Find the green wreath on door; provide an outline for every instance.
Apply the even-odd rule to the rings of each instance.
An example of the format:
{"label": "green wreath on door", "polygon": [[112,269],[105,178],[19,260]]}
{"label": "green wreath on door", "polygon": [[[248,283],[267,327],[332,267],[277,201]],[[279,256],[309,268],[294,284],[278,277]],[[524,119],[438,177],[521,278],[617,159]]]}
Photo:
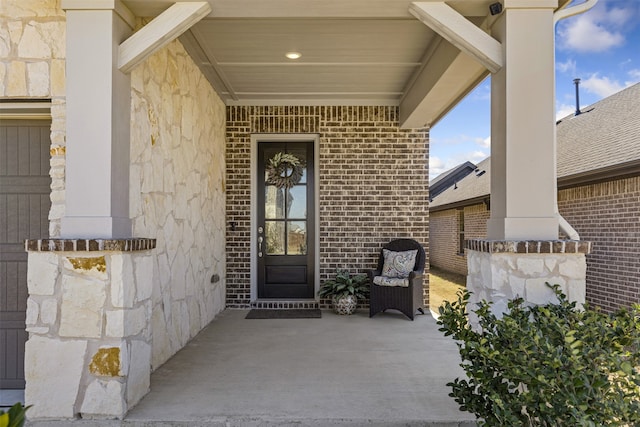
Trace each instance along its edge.
{"label": "green wreath on door", "polygon": [[268,162],[266,166],[267,178],[266,182],[279,188],[289,189],[300,182],[304,171],[305,164],[294,155],[288,153],[278,152]]}

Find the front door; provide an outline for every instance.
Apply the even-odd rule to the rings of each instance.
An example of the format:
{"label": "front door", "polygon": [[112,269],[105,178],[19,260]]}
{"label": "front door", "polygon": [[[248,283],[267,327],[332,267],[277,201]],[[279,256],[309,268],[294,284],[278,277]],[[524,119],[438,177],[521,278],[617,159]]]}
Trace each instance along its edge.
{"label": "front door", "polygon": [[258,299],[305,299],[314,297],[314,196],[314,161],[313,142],[258,142],[258,148],[257,211],[258,261]]}

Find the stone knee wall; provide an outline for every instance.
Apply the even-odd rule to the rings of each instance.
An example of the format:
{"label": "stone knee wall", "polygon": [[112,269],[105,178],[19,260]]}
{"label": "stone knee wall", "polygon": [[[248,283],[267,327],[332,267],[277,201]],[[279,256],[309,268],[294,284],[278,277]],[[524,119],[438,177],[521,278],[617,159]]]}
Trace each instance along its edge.
{"label": "stone knee wall", "polygon": [[[428,130],[400,130],[397,107],[342,106],[276,107],[227,107],[227,219],[237,223],[236,231],[228,230],[227,247],[227,305],[231,307],[247,307],[250,303],[250,223],[251,133],[307,133],[319,135],[319,165],[320,281],[333,275],[336,268],[347,268],[355,272],[375,267],[381,245],[396,237],[411,237],[421,242],[428,251],[429,232],[428,195]],[[428,305],[428,288],[425,284],[424,299]]]}
{"label": "stone knee wall", "polygon": [[[472,310],[478,302],[484,300],[493,302],[492,311],[498,316],[508,311],[508,301],[516,297],[523,298],[527,304],[539,305],[557,302],[554,292],[546,283],[559,286],[568,299],[582,305],[585,301],[586,265],[585,255],[589,253],[591,246],[589,242],[577,241],[504,241],[468,240],[467,245],[469,272],[467,278],[467,287],[472,294],[469,300],[469,306]],[[477,317],[470,315],[470,322],[477,327]]]}
{"label": "stone knee wall", "polygon": [[[131,158],[130,181],[130,206],[134,236],[149,236],[157,239],[157,247],[154,253],[153,284],[153,368],[157,367],[180,349],[218,314],[225,307],[225,106],[178,41],[174,41],[133,70],[131,77],[132,86]],[[219,278],[214,284],[211,280],[214,275]]]}
{"label": "stone knee wall", "polygon": [[0,98],[19,100],[24,99],[51,99],[51,169],[52,185],[49,235],[59,237],[60,227],[60,220],[64,214],[64,187],[65,125],[65,15],[58,0],[2,0],[0,8]]}
{"label": "stone knee wall", "polygon": [[26,403],[34,405],[29,411],[29,418],[120,418],[148,392],[150,384],[151,334],[150,324],[153,262],[152,251],[155,241],[147,239],[124,241],[70,241],[37,240],[28,242],[29,258],[28,283],[29,296],[26,317],[26,329],[30,334],[25,353]]}

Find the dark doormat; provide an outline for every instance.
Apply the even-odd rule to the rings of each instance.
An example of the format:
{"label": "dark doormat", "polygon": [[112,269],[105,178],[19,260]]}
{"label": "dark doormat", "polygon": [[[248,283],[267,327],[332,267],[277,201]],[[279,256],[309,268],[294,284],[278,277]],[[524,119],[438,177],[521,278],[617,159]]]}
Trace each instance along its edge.
{"label": "dark doormat", "polygon": [[246,319],[291,319],[314,318],[321,318],[321,309],[251,309],[245,318]]}

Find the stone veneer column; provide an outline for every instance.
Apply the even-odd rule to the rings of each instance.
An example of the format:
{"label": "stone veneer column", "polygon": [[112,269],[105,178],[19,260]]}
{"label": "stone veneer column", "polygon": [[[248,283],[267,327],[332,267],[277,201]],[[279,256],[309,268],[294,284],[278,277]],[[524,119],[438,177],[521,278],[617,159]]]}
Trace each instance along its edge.
{"label": "stone veneer column", "polygon": [[[468,240],[466,244],[468,261],[467,289],[472,293],[469,303],[469,309],[473,311],[479,301],[485,300],[493,302],[492,310],[497,316],[506,312],[508,300],[521,296],[529,304],[544,304],[557,301],[553,292],[545,283],[558,284],[569,299],[580,304],[585,303],[586,275],[586,256],[591,250],[591,242],[554,240],[550,241],[514,241]],[[470,315],[471,324],[477,325],[475,317]]]}
{"label": "stone veneer column", "polygon": [[29,333],[25,354],[26,404],[33,405],[29,412],[29,419],[120,418],[149,391],[151,366],[151,331],[150,327],[153,265],[151,250],[155,248],[156,239],[128,239],[124,240],[28,240],[25,247],[29,253],[28,268],[28,292],[26,329]]}

